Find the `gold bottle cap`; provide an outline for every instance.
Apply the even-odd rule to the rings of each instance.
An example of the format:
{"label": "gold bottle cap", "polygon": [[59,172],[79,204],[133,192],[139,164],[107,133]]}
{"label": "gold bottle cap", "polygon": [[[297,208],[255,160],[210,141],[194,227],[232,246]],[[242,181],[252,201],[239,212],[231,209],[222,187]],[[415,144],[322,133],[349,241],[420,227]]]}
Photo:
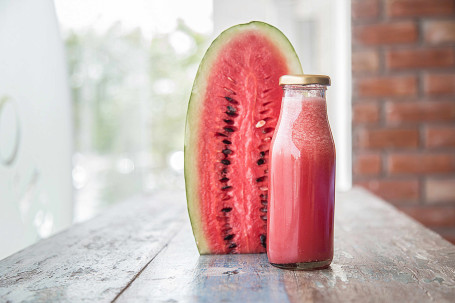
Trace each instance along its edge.
{"label": "gold bottle cap", "polygon": [[318,75],[300,74],[297,74],[293,75],[284,75],[280,77],[279,81],[279,85],[306,85],[317,84],[329,86],[331,85],[331,81],[329,76],[323,75]]}

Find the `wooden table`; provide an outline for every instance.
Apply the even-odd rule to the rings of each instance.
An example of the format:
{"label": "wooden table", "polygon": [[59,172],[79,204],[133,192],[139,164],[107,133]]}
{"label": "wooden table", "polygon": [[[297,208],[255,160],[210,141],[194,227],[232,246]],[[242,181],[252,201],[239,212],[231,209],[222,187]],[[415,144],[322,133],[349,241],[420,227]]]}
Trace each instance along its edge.
{"label": "wooden table", "polygon": [[388,204],[361,189],[354,189],[348,192],[338,193],[336,198],[335,255],[333,263],[329,269],[317,271],[303,272],[280,270],[269,265],[265,254],[247,255],[199,256],[194,242],[186,212],[185,196],[180,193],[150,197],[143,197],[115,206],[97,218],[71,228],[0,261],[0,302],[50,302],[55,301],[82,302],[299,302],[455,302],[455,247],[436,234],[404,215]]}

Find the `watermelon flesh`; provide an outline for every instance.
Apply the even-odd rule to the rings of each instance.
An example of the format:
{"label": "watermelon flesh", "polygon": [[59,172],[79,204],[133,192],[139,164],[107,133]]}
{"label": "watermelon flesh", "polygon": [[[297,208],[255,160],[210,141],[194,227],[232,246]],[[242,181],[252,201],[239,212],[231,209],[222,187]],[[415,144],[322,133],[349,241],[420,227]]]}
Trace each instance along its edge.
{"label": "watermelon flesh", "polygon": [[185,140],[185,174],[188,208],[198,248],[201,254],[256,253],[265,252],[267,215],[269,146],[280,113],[282,90],[278,83],[279,77],[285,74],[301,73],[300,63],[290,43],[280,31],[270,25],[260,22],[252,22],[247,24],[235,26],[222,33],[212,44],[201,63],[194,84],[188,110]]}

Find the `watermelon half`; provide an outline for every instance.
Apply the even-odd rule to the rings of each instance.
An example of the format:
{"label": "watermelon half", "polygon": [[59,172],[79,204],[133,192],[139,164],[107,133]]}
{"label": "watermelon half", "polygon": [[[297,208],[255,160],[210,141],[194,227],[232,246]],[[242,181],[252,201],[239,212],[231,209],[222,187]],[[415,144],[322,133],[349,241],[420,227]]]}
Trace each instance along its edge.
{"label": "watermelon half", "polygon": [[285,74],[302,74],[300,62],[293,47],[280,30],[266,23],[254,21],[232,27],[221,33],[212,43],[201,62],[194,83],[188,107],[185,136],[185,179],[188,208],[196,243],[201,254],[256,253],[265,252],[267,215],[268,165],[268,153],[271,139],[280,113],[282,90],[279,84],[279,77]]}

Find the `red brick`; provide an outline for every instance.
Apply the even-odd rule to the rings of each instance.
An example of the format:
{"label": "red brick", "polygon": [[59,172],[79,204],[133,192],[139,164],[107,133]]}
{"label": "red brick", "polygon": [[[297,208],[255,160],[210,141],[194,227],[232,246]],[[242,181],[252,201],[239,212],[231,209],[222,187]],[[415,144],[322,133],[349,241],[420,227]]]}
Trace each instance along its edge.
{"label": "red brick", "polygon": [[453,121],[455,118],[455,102],[444,101],[432,102],[386,102],[385,109],[386,121],[392,123],[415,122],[432,122]]}
{"label": "red brick", "polygon": [[354,160],[354,166],[353,170],[355,175],[359,176],[370,175],[378,175],[381,171],[381,157],[379,153],[374,153],[376,154],[359,154],[355,155]]}
{"label": "red brick", "polygon": [[379,15],[379,1],[377,0],[352,0],[351,5],[351,15],[353,20],[366,19],[376,19]]}
{"label": "red brick", "polygon": [[353,27],[353,43],[368,45],[395,44],[400,43],[411,43],[416,42],[418,37],[416,23],[409,21],[404,22],[387,23],[368,25],[358,25]]}
{"label": "red brick", "polygon": [[424,23],[423,30],[424,37],[424,41],[432,44],[451,43],[455,42],[455,20],[446,20],[444,21],[427,21]]}
{"label": "red brick", "polygon": [[445,202],[450,202],[455,203],[455,177],[450,179],[429,179],[425,181],[425,188],[426,196],[425,194],[426,201],[430,203]]}
{"label": "red brick", "polygon": [[429,16],[435,16],[448,15],[453,14],[455,9],[453,0],[388,0],[386,10],[388,15],[394,17]]}
{"label": "red brick", "polygon": [[434,227],[455,226],[455,208],[449,207],[426,206],[424,207],[400,207],[400,209],[408,215],[412,217],[423,224],[429,227]]}
{"label": "red brick", "polygon": [[455,94],[455,73],[451,73],[449,74],[429,74],[424,77],[424,89],[426,94],[433,95],[451,95]]}
{"label": "red brick", "polygon": [[388,165],[387,169],[390,174],[421,174],[444,173],[451,173],[455,172],[455,153],[422,153],[418,154],[408,153],[392,153],[388,155]]}
{"label": "red brick", "polygon": [[425,136],[425,146],[429,148],[438,148],[451,147],[455,147],[455,126],[428,126],[425,130],[424,134]]}
{"label": "red brick", "polygon": [[386,180],[378,180],[358,181],[354,183],[359,185],[371,191],[377,195],[390,202],[398,203],[399,202],[417,202],[419,198],[419,184],[418,180],[397,180],[390,179]]}
{"label": "red brick", "polygon": [[417,92],[417,81],[416,77],[412,76],[396,76],[394,77],[378,77],[357,79],[357,84],[356,88],[357,90],[357,94],[361,97],[374,97],[397,96],[415,96]]}
{"label": "red brick", "polygon": [[453,48],[437,48],[435,49],[415,49],[395,50],[391,50],[387,51],[386,56],[386,64],[389,69],[423,68],[440,67],[449,67],[454,66],[455,60],[455,56]]}
{"label": "red brick", "polygon": [[379,107],[377,103],[370,103],[363,102],[359,103],[355,103],[353,106],[353,113],[352,111],[353,119],[353,123],[357,124],[364,123],[377,123],[379,120]]}
{"label": "red brick", "polygon": [[352,71],[353,73],[364,72],[375,72],[379,70],[379,55],[377,51],[371,50],[373,51],[353,51],[352,54]]}
{"label": "red brick", "polygon": [[416,148],[419,144],[419,131],[414,128],[383,128],[379,129],[362,129],[357,132],[356,140],[355,142],[357,147],[371,149],[399,148]]}

